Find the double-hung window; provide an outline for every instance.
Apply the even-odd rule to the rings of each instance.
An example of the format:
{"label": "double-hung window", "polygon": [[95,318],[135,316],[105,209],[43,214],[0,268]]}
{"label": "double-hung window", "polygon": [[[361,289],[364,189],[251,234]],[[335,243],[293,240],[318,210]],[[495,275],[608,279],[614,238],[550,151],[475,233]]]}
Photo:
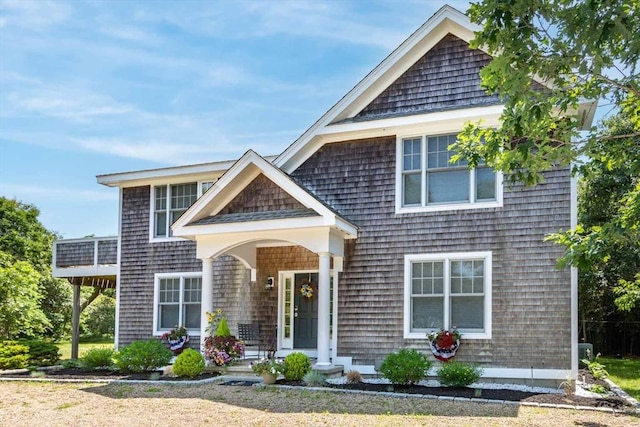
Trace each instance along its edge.
{"label": "double-hung window", "polygon": [[424,338],[426,333],[435,330],[457,328],[468,338],[490,338],[491,300],[491,252],[486,252],[424,255],[405,255],[405,338]]}
{"label": "double-hung window", "polygon": [[454,204],[456,208],[479,207],[498,204],[500,195],[495,172],[490,168],[481,163],[475,168],[469,170],[467,161],[461,160],[451,164],[450,160],[454,153],[447,148],[456,141],[457,135],[426,136],[403,138],[399,141],[400,149],[399,153],[400,161],[399,169],[400,173],[400,197],[399,210],[420,208],[431,209],[450,209]]}
{"label": "double-hung window", "polygon": [[198,183],[187,183],[185,184],[178,184],[158,186],[154,187],[154,237],[168,237],[172,235],[170,226],[196,201],[198,194]]}
{"label": "double-hung window", "polygon": [[166,331],[180,325],[184,326],[192,333],[198,335],[200,330],[202,281],[201,280],[201,273],[157,273],[155,277],[155,293],[156,297],[155,318],[155,330],[159,333]]}

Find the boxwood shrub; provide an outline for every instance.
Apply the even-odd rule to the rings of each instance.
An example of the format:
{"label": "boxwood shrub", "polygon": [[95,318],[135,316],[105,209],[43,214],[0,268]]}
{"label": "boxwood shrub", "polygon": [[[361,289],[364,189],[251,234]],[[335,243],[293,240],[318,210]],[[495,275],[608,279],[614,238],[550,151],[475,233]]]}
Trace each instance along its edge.
{"label": "boxwood shrub", "polygon": [[395,385],[409,385],[417,383],[426,377],[428,370],[432,367],[432,362],[422,353],[413,349],[402,349],[397,352],[392,353],[387,356],[381,365],[379,369],[385,378]]}
{"label": "boxwood shrub", "polygon": [[464,362],[451,361],[443,364],[439,369],[437,374],[439,382],[443,385],[453,387],[465,387],[470,385],[479,380],[483,373],[483,369],[475,365]]}
{"label": "boxwood shrub", "polygon": [[145,341],[135,341],[121,349],[114,357],[116,366],[119,370],[127,372],[138,373],[152,371],[169,364],[173,356],[173,352],[166,347],[162,342],[156,339],[150,339]]}

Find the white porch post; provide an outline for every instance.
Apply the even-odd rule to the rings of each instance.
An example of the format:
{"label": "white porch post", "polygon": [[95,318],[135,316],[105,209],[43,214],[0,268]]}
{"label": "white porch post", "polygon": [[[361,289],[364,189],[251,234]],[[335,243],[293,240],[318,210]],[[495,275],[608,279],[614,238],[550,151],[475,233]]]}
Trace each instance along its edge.
{"label": "white porch post", "polygon": [[330,357],[330,255],[327,251],[319,254],[318,301],[318,334],[317,351],[318,349],[317,362],[318,366],[331,366]]}
{"label": "white porch post", "polygon": [[204,342],[206,337],[208,325],[208,321],[206,313],[214,311],[213,302],[213,259],[209,258],[202,258],[202,278],[201,301],[201,313],[200,336],[200,345],[201,351],[204,347]]}

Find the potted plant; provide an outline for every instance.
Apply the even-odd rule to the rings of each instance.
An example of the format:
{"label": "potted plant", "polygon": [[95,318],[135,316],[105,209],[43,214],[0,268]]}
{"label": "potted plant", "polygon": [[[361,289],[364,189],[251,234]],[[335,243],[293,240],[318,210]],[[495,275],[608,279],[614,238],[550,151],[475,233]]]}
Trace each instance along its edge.
{"label": "potted plant", "polygon": [[168,343],[171,351],[173,351],[176,356],[180,354],[184,348],[185,344],[189,341],[189,336],[186,327],[181,325],[175,327],[168,332],[165,332],[161,337],[163,341]]}
{"label": "potted plant", "polygon": [[265,384],[274,384],[279,374],[284,374],[286,367],[285,361],[281,359],[269,358],[261,358],[259,361],[251,363],[252,370],[257,374],[262,376]]}

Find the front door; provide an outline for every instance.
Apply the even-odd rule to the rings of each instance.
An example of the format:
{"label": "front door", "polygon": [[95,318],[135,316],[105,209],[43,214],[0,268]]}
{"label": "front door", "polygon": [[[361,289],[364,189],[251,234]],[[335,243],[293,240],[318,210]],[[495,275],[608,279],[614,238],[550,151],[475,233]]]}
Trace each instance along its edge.
{"label": "front door", "polygon": [[294,286],[293,299],[294,305],[293,307],[294,317],[293,321],[294,325],[293,331],[294,338],[293,347],[299,349],[309,349],[317,347],[318,304],[317,292],[318,278],[318,273],[296,273],[294,276]]}
{"label": "front door", "polygon": [[[280,273],[281,307],[279,322],[280,349],[317,349],[318,303],[318,271],[288,271]],[[330,327],[333,331],[333,277],[330,277]]]}

